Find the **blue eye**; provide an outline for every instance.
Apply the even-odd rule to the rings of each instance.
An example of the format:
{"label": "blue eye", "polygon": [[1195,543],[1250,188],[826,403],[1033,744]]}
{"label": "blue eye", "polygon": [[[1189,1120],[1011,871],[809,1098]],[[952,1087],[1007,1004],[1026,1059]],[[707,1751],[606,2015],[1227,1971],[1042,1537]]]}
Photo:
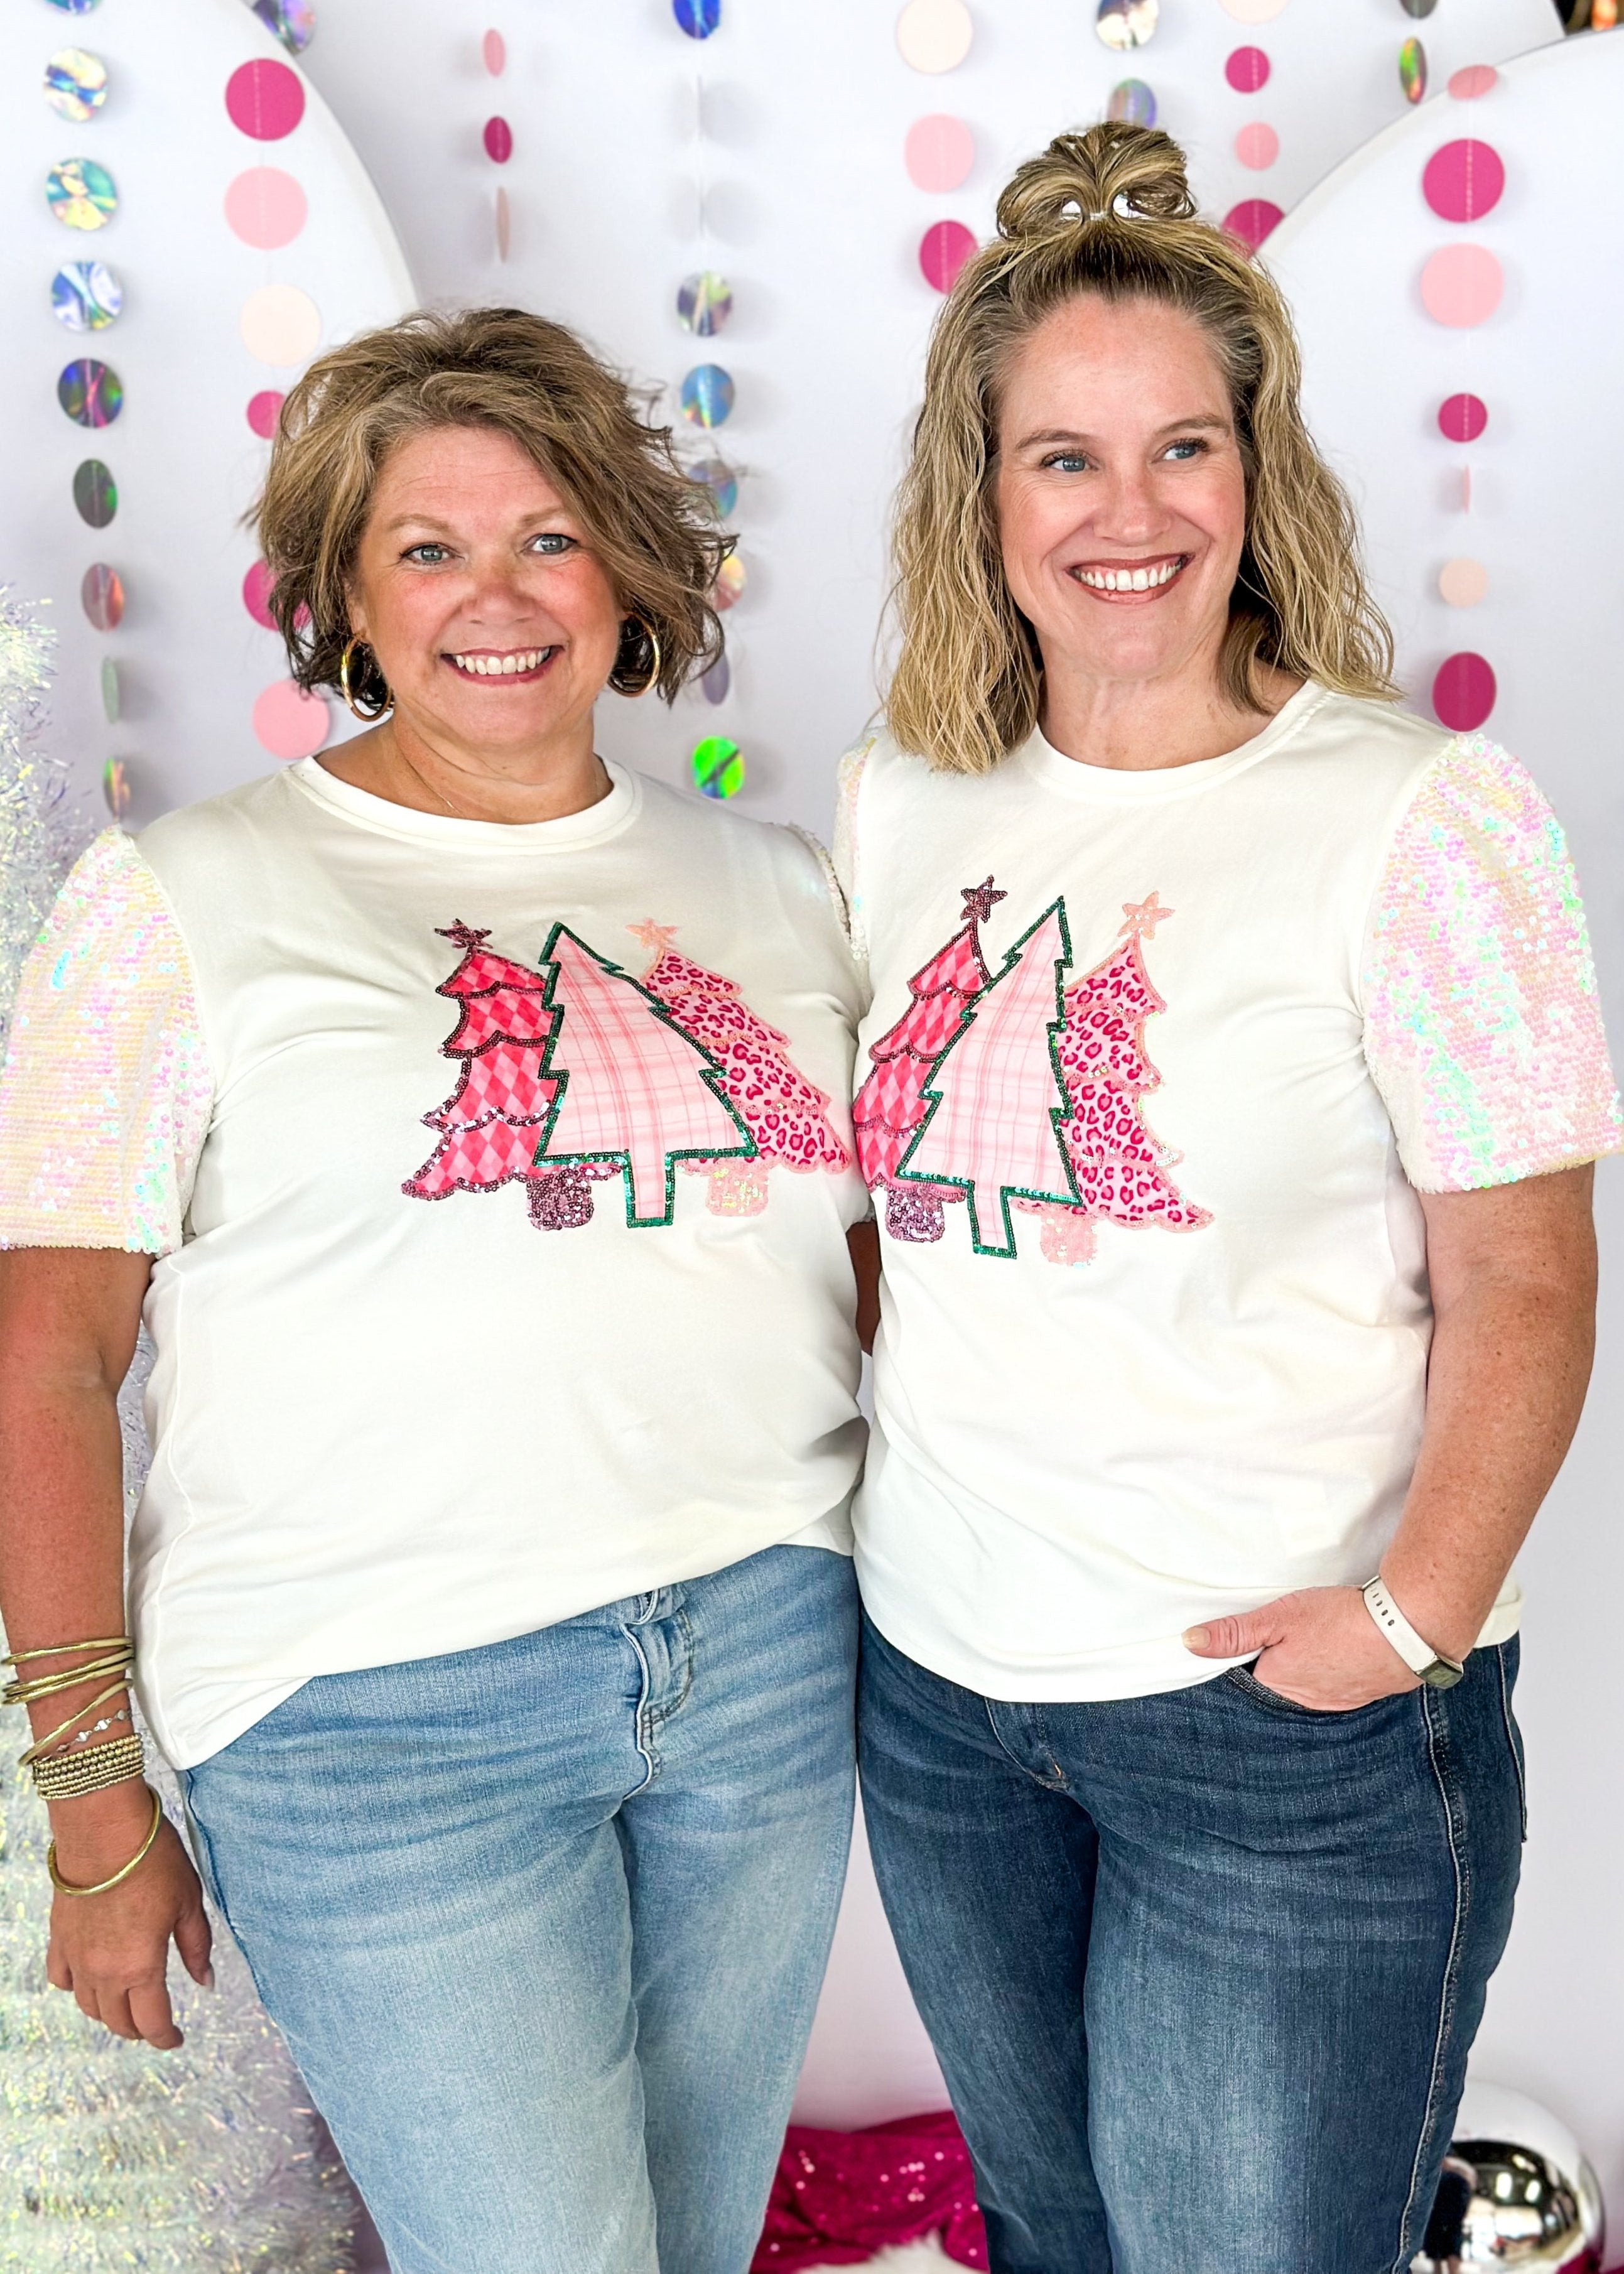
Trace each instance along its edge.
{"label": "blue eye", "polygon": [[1041,462],[1046,469],[1070,472],[1086,471],[1088,463],[1086,456],[1079,452],[1070,451],[1054,454]]}
{"label": "blue eye", "polygon": [[1170,457],[1192,457],[1205,454],[1208,447],[1205,441],[1198,438],[1187,438],[1170,445],[1167,456]]}
{"label": "blue eye", "polygon": [[576,540],[560,532],[545,532],[538,535],[530,542],[530,549],[549,557],[558,557],[575,548]]}
{"label": "blue eye", "polygon": [[402,556],[403,560],[415,561],[421,565],[438,565],[439,560],[448,557],[449,548],[436,542],[426,541],[406,548]]}

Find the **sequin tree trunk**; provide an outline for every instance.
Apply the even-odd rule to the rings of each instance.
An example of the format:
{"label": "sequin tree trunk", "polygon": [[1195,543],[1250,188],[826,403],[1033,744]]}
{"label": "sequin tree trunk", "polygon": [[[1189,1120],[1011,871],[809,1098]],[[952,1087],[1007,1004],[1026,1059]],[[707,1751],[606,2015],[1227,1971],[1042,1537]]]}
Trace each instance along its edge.
{"label": "sequin tree trunk", "polygon": [[756,1216],[767,1205],[769,1173],[775,1164],[802,1173],[845,1171],[851,1156],[828,1121],[829,1097],[799,1072],[787,1056],[787,1038],[756,1015],[741,998],[735,983],[672,947],[676,928],[650,922],[628,928],[657,957],[642,983],[669,1011],[684,1032],[703,1046],[718,1065],[727,1098],[747,1126],[757,1148],[755,1156],[689,1162],[690,1171],[709,1175],[708,1209],[719,1216]]}
{"label": "sequin tree trunk", "polygon": [[963,1198],[959,1189],[919,1182],[895,1183],[898,1165],[928,1111],[924,1088],[932,1069],[990,977],[980,945],[980,929],[996,903],[1007,896],[989,877],[981,886],[960,890],[965,907],[962,928],[909,980],[910,1006],[892,1027],[868,1048],[872,1067],[854,1101],[853,1119],[860,1167],[870,1192],[886,1191],[886,1231],[897,1239],[922,1244],[940,1240],[944,1228],[944,1203]]}

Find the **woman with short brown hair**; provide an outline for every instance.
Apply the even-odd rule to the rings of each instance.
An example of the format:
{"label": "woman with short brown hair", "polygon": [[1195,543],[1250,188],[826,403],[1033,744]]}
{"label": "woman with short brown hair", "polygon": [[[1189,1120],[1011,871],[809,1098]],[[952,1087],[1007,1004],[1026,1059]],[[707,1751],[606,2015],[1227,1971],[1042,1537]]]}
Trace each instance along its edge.
{"label": "woman with short brown hair", "polygon": [[[714,811],[595,755],[593,709],[605,687],[671,697],[719,645],[710,592],[726,541],[620,381],[557,325],[500,309],[410,320],[323,357],[286,403],[259,518],[293,669],[372,722],[356,740],[127,837],[109,831],[79,863],[23,979],[0,1111],[0,1599],[56,1834],[50,1978],[122,2036],[175,2044],[163,1971],[170,1938],[200,1978],[209,1944],[193,1865],[144,1784],[126,1685],[182,1777],[198,1863],[405,2274],[742,2274],[752,2253],[830,1939],[850,1830],[855,1608],[846,1510],[862,1444],[846,1229],[861,1207],[846,1118],[855,981],[823,865],[794,833]],[[116,1395],[143,1316],[157,1351],[148,1401],[154,1461],[132,1539],[126,1619]]]}
{"label": "woman with short brown hair", "polygon": [[1392,708],[1389,637],[1364,590],[1349,505],[1304,428],[1290,319],[1266,271],[1193,211],[1178,150],[1164,135],[1109,124],[1061,139],[1017,172],[939,318],[896,531],[901,647],[883,733],[848,764],[838,853],[874,987],[854,1127],[886,1230],[874,1441],[855,1517],[866,1624],[859,1727],[866,1817],[883,1896],[973,2152],[996,2274],[1398,2274],[1420,2246],[1485,1988],[1508,1928],[1520,1849],[1522,1765],[1511,1709],[1520,1597],[1509,1567],[1575,1426],[1590,1363],[1594,1284],[1589,1162],[1619,1148],[1620,1121],[1576,887],[1555,820],[1515,760]]}

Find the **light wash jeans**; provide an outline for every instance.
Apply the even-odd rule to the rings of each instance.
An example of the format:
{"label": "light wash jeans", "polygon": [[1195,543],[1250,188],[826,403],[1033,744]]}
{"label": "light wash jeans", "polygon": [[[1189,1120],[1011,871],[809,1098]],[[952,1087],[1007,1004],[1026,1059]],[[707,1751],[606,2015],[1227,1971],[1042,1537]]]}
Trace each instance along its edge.
{"label": "light wash jeans", "polygon": [[184,1780],[205,1878],[365,2198],[399,2274],[743,2274],[754,2249],[833,1931],[853,1813],[856,1594],[849,1560],[819,1548],[777,1547],[713,1575],[635,1597],[517,1639],[470,1652],[315,1679]]}

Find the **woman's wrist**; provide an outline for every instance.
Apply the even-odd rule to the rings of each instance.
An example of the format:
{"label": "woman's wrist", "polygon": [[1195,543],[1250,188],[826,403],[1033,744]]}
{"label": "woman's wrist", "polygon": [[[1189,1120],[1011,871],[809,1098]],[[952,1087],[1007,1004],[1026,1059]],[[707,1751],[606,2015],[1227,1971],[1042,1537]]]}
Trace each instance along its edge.
{"label": "woman's wrist", "polygon": [[1446,1584],[1439,1577],[1409,1567],[1402,1555],[1393,1552],[1382,1560],[1380,1577],[1407,1622],[1438,1654],[1462,1663],[1475,1645],[1492,1601],[1481,1605],[1465,1595],[1458,1583]]}
{"label": "woman's wrist", "polygon": [[108,1789],[49,1804],[49,1817],[60,1866],[67,1879],[92,1883],[120,1866],[139,1847],[151,1822],[153,1802],[151,1789],[140,1778],[135,1778]]}

